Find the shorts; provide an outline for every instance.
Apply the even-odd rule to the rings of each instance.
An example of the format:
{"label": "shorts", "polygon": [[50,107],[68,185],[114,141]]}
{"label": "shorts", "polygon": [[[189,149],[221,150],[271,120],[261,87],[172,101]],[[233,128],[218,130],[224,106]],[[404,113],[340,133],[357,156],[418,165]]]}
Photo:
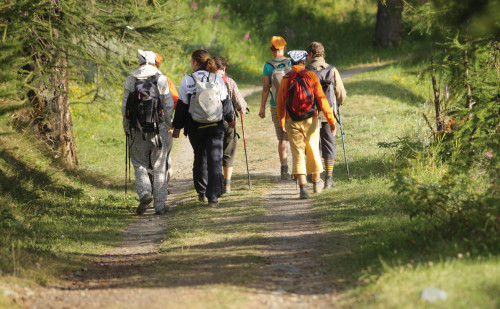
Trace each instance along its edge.
{"label": "shorts", "polygon": [[321,122],[320,135],[320,142],[321,154],[322,158],[331,158],[335,160],[336,159],[335,140],[335,136],[332,135],[328,122]]}
{"label": "shorts", "polygon": [[233,165],[236,149],[238,136],[237,136],[235,128],[230,128],[228,124],[225,121],[224,125],[225,131],[224,135],[223,152],[222,166],[225,167],[232,167]]}
{"label": "shorts", "polygon": [[271,105],[270,107],[272,119],[273,123],[275,128],[276,134],[278,141],[288,141],[288,136],[286,132],[284,132],[280,126],[278,118],[277,107]]}

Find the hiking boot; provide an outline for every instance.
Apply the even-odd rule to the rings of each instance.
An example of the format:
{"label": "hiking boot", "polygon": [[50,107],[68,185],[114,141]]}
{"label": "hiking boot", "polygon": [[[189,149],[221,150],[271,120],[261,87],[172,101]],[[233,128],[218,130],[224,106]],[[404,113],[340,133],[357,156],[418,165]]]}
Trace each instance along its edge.
{"label": "hiking boot", "polygon": [[229,194],[231,191],[231,180],[224,180],[223,188],[223,192],[221,193],[225,194]]}
{"label": "hiking boot", "polygon": [[198,201],[203,203],[207,201],[207,200],[204,193],[199,193],[198,196]]}
{"label": "hiking boot", "polygon": [[158,211],[158,209],[155,213],[155,215],[163,215],[169,211],[170,209],[170,207],[166,205],[165,204],[164,208]]}
{"label": "hiking boot", "polygon": [[324,185],[324,183],[322,179],[320,179],[316,181],[313,181],[313,192],[316,193],[321,193],[323,189]]}
{"label": "hiking boot", "polygon": [[308,186],[307,184],[305,185],[299,185],[300,189],[300,199],[308,199],[310,197],[309,194],[308,190]]}
{"label": "hiking boot", "polygon": [[335,187],[335,183],[333,182],[332,175],[328,176],[325,176],[325,180],[324,189],[328,189],[334,187]]}
{"label": "hiking boot", "polygon": [[136,210],[136,213],[139,215],[143,215],[147,208],[151,207],[153,202],[153,198],[151,194],[152,193],[147,193],[147,194],[143,196],[140,200],[140,202]]}
{"label": "hiking boot", "polygon": [[283,165],[285,166],[281,166],[281,180],[289,180],[290,178],[290,176],[288,172],[288,165]]}
{"label": "hiking boot", "polygon": [[208,203],[208,207],[212,207],[213,208],[218,207],[218,205],[219,205],[217,200],[215,201],[209,201]]}

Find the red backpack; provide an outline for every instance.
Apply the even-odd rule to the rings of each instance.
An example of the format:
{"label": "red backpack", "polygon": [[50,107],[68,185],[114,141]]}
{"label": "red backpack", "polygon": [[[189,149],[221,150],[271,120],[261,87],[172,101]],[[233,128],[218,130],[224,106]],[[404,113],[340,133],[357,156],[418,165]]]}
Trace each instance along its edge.
{"label": "red backpack", "polygon": [[309,78],[306,73],[309,70],[305,69],[297,72],[291,72],[287,74],[289,77],[289,81],[288,88],[285,95],[285,103],[287,111],[292,120],[297,121],[308,119],[316,114],[317,106],[316,101],[312,87],[311,87]]}

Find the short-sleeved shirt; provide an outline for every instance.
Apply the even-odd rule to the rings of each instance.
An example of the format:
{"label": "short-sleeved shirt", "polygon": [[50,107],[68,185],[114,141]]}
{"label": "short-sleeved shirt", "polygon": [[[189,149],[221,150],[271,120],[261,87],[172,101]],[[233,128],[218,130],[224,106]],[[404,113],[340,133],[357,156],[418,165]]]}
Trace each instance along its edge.
{"label": "short-sleeved shirt", "polygon": [[[263,72],[263,76],[267,76],[271,82],[271,77],[273,70],[274,72],[274,68],[271,64],[267,63],[264,66]],[[272,91],[270,92],[271,94],[270,105],[272,106],[276,106],[276,103],[274,97],[273,99]],[[286,59],[278,60],[274,59],[274,61],[279,62],[285,61],[285,60],[289,58],[284,58]],[[284,65],[281,64],[277,66],[279,67],[283,67]],[[289,65],[291,68],[291,61],[289,61]]]}

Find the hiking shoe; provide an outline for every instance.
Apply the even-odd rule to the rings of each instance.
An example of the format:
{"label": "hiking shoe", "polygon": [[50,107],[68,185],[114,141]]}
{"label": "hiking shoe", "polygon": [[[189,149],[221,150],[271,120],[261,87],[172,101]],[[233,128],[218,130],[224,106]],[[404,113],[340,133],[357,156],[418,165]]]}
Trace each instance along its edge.
{"label": "hiking shoe", "polygon": [[198,196],[198,201],[203,203],[207,201],[207,200],[204,193],[199,193]]}
{"label": "hiking shoe", "polygon": [[283,165],[285,166],[281,166],[281,180],[286,180],[290,179],[290,176],[288,172],[288,165]]}
{"label": "hiking shoe", "polygon": [[147,193],[147,194],[143,196],[140,200],[140,202],[136,210],[136,213],[139,215],[143,215],[147,208],[151,207],[153,202],[153,198],[151,194],[152,193]]}
{"label": "hiking shoe", "polygon": [[155,211],[155,215],[163,215],[169,211],[170,207],[165,205],[165,207],[163,209]]}
{"label": "hiking shoe", "polygon": [[324,189],[328,189],[334,187],[335,187],[335,182],[334,184],[331,174],[330,176],[326,176],[325,179]]}
{"label": "hiking shoe", "polygon": [[299,185],[300,189],[300,199],[308,199],[310,197],[309,194],[308,190],[308,186],[307,184],[305,185]]}
{"label": "hiking shoe", "polygon": [[319,181],[313,181],[313,192],[316,193],[321,193],[323,189],[324,185],[324,183],[322,179],[317,180]]}
{"label": "hiking shoe", "polygon": [[218,207],[219,203],[218,205],[218,201],[209,201],[208,203],[208,207],[212,207],[213,208]]}

